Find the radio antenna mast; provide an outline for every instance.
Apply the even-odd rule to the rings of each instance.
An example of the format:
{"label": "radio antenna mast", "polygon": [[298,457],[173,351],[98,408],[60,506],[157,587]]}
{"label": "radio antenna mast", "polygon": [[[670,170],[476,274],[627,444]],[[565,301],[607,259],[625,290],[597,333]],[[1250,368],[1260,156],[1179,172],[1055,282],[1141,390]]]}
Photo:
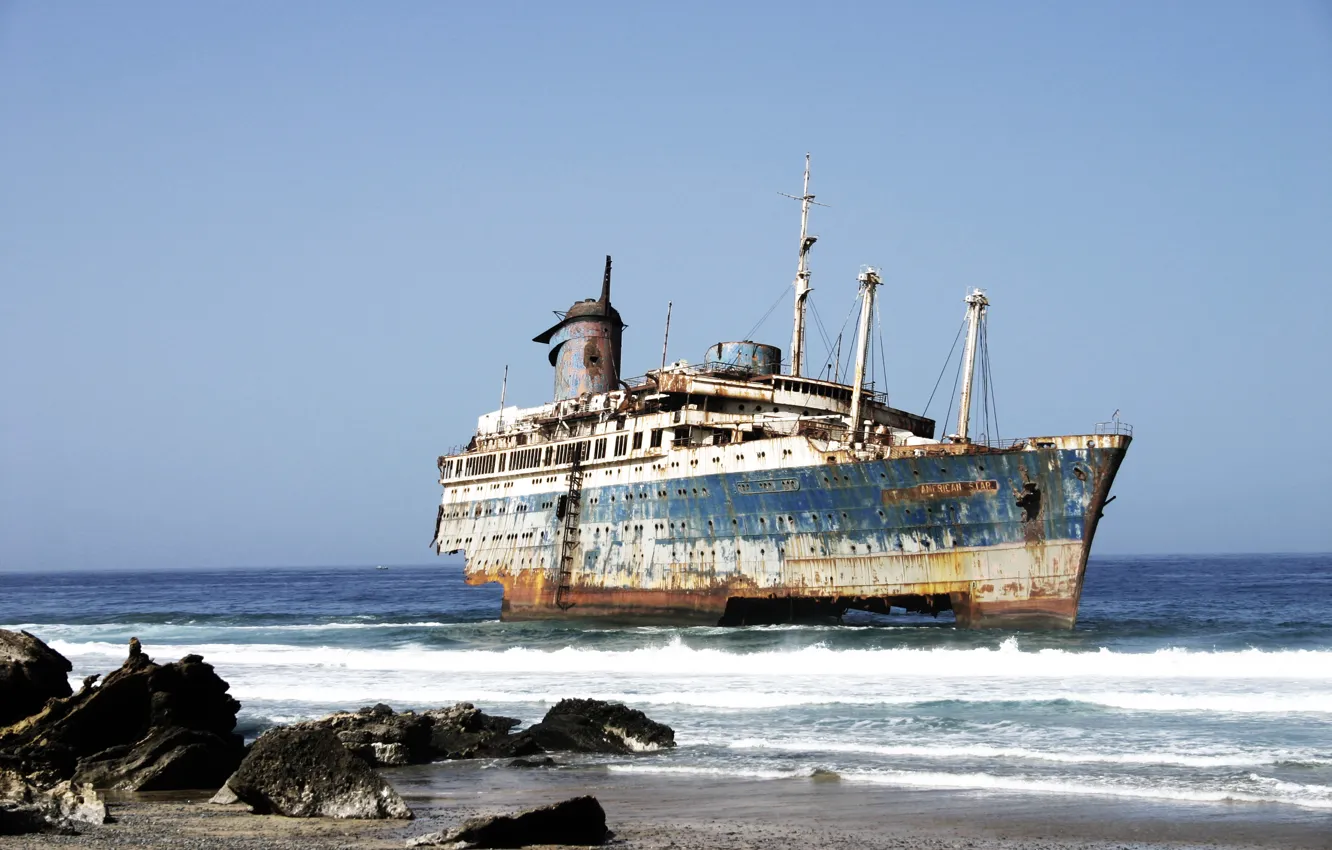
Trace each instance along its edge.
{"label": "radio antenna mast", "polygon": [[810,272],[808,265],[808,254],[817,237],[808,235],[808,218],[810,205],[828,206],[814,202],[814,195],[809,194],[810,156],[807,152],[805,159],[803,190],[801,196],[795,196],[784,193],[779,193],[786,197],[801,201],[801,228],[798,269],[795,284],[794,324],[791,351],[791,375],[801,376],[806,352],[805,323],[806,300],[811,289],[809,285]]}
{"label": "radio antenna mast", "polygon": [[661,365],[660,371],[658,375],[658,383],[660,383],[661,377],[661,373],[665,371],[667,358],[667,348],[668,344],[671,314],[673,302],[668,300],[668,308],[666,316]]}

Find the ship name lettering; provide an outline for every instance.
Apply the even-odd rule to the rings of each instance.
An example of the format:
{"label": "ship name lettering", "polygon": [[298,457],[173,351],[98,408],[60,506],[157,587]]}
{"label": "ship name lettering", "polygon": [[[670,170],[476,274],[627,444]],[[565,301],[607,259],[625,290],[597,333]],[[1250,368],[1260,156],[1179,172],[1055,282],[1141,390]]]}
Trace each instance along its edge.
{"label": "ship name lettering", "polygon": [[882,500],[887,502],[979,494],[997,493],[999,488],[997,480],[981,480],[979,481],[967,481],[926,483],[906,488],[882,490]]}

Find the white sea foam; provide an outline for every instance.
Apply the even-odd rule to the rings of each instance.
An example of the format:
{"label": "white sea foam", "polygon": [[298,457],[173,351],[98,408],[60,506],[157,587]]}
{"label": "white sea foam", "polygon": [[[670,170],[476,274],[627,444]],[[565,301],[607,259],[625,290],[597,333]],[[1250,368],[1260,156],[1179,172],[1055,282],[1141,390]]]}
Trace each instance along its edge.
{"label": "white sea foam", "polygon": [[[1146,653],[1048,651],[1022,652],[1012,639],[995,649],[916,649],[832,650],[819,645],[795,650],[738,653],[692,648],[677,640],[660,646],[618,651],[566,647],[562,649],[454,650],[408,645],[392,649],[223,643],[180,645],[148,643],[146,650],[162,659],[198,652],[222,671],[239,698],[341,705],[368,700],[418,704],[455,700],[547,703],[572,694],[644,705],[675,705],[744,711],[820,705],[914,705],[941,702],[994,703],[1066,703],[1142,712],[1332,713],[1332,652],[1310,650],[1203,652],[1175,649]],[[76,676],[116,663],[125,653],[120,643],[54,640],[51,645],[76,663]]]}
{"label": "white sea foam", "polygon": [[210,632],[308,632],[351,630],[381,630],[411,628],[436,628],[453,626],[459,624],[434,621],[404,622],[351,622],[260,624],[239,625],[205,622],[184,621],[179,623],[108,623],[86,624],[21,624],[0,626],[10,630],[25,630],[43,635],[52,634],[75,634],[93,632],[122,632],[135,635],[150,634],[156,631],[178,632],[184,630],[194,630]]}
{"label": "white sea foam", "polygon": [[[837,771],[843,781],[903,787],[1000,791],[1085,796],[1090,795],[1195,802],[1233,802],[1282,803],[1317,809],[1332,809],[1332,788],[1325,786],[1253,782],[1259,787],[1252,790],[1191,788],[1176,785],[1079,782],[977,773],[954,773],[931,771],[876,770],[872,771]],[[785,771],[646,764],[609,765],[610,771],[626,773],[709,776],[762,779],[790,779],[811,776],[817,768],[794,769]]]}
{"label": "white sea foam", "polygon": [[770,750],[783,752],[861,754],[946,760],[951,759],[987,759],[1043,761],[1072,764],[1180,766],[1205,768],[1218,767],[1253,767],[1296,761],[1307,764],[1332,764],[1332,759],[1324,759],[1312,754],[1291,752],[1204,754],[1161,751],[1149,752],[1048,751],[1017,747],[1004,747],[981,744],[953,746],[943,745],[879,745],[818,740],[787,740],[775,741],[747,737],[726,743],[729,748],[740,750]]}
{"label": "white sea foam", "polygon": [[817,768],[766,769],[679,765],[654,764],[610,764],[608,768],[611,772],[674,775],[713,776],[723,778],[734,778],[772,780],[811,777]]}
{"label": "white sea foam", "polygon": [[1085,694],[1074,692],[1026,692],[1016,688],[997,694],[962,693],[885,694],[762,692],[740,690],[674,691],[630,690],[608,687],[602,682],[561,682],[550,676],[532,684],[528,689],[495,688],[493,682],[471,681],[437,682],[383,677],[359,682],[331,677],[296,682],[278,677],[255,680],[233,678],[233,692],[240,698],[331,705],[379,701],[412,705],[443,703],[462,700],[483,703],[537,703],[548,705],[566,697],[577,696],[641,706],[676,706],[737,711],[819,706],[912,706],[946,702],[969,703],[1080,704],[1098,707],[1119,708],[1141,703],[1137,710],[1171,713],[1185,711],[1253,714],[1284,713],[1332,713],[1332,693],[1305,695],[1277,694],[1242,696],[1205,694],[1172,696],[1170,700],[1153,700],[1147,695],[1121,694]]}
{"label": "white sea foam", "polygon": [[[393,649],[369,649],[221,643],[147,646],[148,651],[165,656],[197,652],[216,662],[240,665],[334,666],[351,669],[389,669],[446,672],[570,674],[582,673],[641,674],[657,677],[760,676],[871,679],[890,677],[901,682],[918,676],[933,679],[1113,679],[1117,680],[1268,679],[1332,682],[1332,650],[1251,650],[1208,652],[1174,648],[1142,653],[1045,649],[1024,652],[1011,637],[996,648],[894,648],[867,650],[834,650],[820,644],[790,651],[729,652],[689,647],[677,638],[665,645],[618,651],[565,647],[551,652],[520,647],[506,650],[448,650],[409,645]],[[107,642],[76,642],[55,639],[51,645],[66,655],[124,655],[124,645]]]}

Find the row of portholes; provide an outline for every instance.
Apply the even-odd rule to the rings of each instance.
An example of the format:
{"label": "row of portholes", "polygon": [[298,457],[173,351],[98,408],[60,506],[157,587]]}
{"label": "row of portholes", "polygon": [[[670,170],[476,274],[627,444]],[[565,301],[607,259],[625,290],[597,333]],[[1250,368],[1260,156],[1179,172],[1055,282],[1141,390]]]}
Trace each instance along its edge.
{"label": "row of portholes", "polygon": [[[515,533],[517,532],[500,535],[490,535],[489,538],[482,539],[511,541],[524,540],[528,540],[534,537],[536,532]],[[546,533],[541,532],[543,541]]]}
{"label": "row of portholes", "polygon": [[[709,496],[711,491],[705,486],[700,488],[677,488],[674,493],[681,496],[698,495]],[[636,498],[640,500],[653,499],[653,494],[649,492],[640,492],[636,494],[631,492],[624,495],[623,501],[632,501]],[[669,493],[665,490],[656,490],[655,494],[657,498],[668,498]],[[601,496],[589,497],[588,504],[595,505],[600,503]],[[612,503],[617,502],[617,496],[611,495],[608,501]]]}
{"label": "row of portholes", "polygon": [[[479,566],[482,567],[492,566],[496,569],[502,570],[508,568],[509,564],[503,562],[497,558],[493,560],[487,559],[482,560]],[[521,564],[536,565],[536,559],[522,559]],[[546,560],[542,558],[539,563],[540,568],[545,568],[546,564]]]}

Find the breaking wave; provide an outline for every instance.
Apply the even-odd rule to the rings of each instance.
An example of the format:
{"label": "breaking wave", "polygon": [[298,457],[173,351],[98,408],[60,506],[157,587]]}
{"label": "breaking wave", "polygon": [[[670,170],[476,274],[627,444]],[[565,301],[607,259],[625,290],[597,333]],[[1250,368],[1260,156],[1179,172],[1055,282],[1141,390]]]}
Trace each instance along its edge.
{"label": "breaking wave", "polygon": [[[1103,796],[1190,802],[1282,803],[1317,809],[1332,809],[1332,786],[1312,785],[1284,782],[1250,774],[1242,787],[1221,789],[1197,789],[1145,782],[1135,785],[1122,783],[1082,782],[980,773],[954,773],[935,771],[870,770],[836,772],[842,781],[902,787],[1047,793],[1060,795]],[[647,774],[712,776],[768,780],[811,778],[820,768],[804,767],[786,770],[736,769],[649,764],[618,764],[608,766],[612,772]]]}
{"label": "breaking wave", "polygon": [[938,745],[874,745],[816,740],[772,741],[750,738],[730,742],[723,745],[735,750],[753,750],[798,753],[840,753],[935,759],[994,759],[1044,761],[1065,764],[1093,764],[1171,766],[1207,768],[1218,767],[1255,767],[1296,763],[1304,765],[1332,765],[1332,759],[1308,753],[1248,753],[1196,754],[1165,752],[1124,752],[1114,753],[1035,750],[1021,747],[1003,747],[981,744],[956,746]]}
{"label": "breaking wave", "polygon": [[[948,679],[1141,680],[1255,680],[1270,679],[1332,682],[1332,650],[1278,650],[1201,651],[1173,648],[1141,653],[1047,649],[1024,651],[1012,637],[996,648],[948,648],[830,649],[821,644],[788,651],[731,652],[689,647],[678,637],[663,645],[624,650],[603,650],[567,647],[551,651],[519,647],[505,650],[439,650],[411,644],[392,649],[364,649],[323,646],[217,643],[147,646],[154,655],[172,657],[193,652],[202,654],[212,663],[465,673],[564,674],[594,673],[669,676],[763,676],[865,679],[876,677]],[[68,656],[124,656],[123,643],[53,641],[52,646]]]}
{"label": "breaking wave", "polygon": [[[157,658],[174,658],[196,651],[221,670],[239,698],[344,706],[364,701],[386,701],[412,705],[460,700],[502,703],[550,703],[567,696],[593,697],[632,704],[746,710],[826,705],[944,706],[961,703],[1072,706],[1163,714],[1187,712],[1332,714],[1332,650],[1200,651],[1173,648],[1141,653],[1044,649],[1024,652],[1012,638],[995,648],[906,648],[833,650],[819,645],[784,651],[733,652],[688,646],[677,637],[660,645],[621,650],[566,647],[551,651],[520,647],[503,650],[429,648],[413,644],[390,649],[278,644],[148,644],[146,649]],[[101,671],[125,656],[123,643],[54,640],[52,646],[81,666]]]}

